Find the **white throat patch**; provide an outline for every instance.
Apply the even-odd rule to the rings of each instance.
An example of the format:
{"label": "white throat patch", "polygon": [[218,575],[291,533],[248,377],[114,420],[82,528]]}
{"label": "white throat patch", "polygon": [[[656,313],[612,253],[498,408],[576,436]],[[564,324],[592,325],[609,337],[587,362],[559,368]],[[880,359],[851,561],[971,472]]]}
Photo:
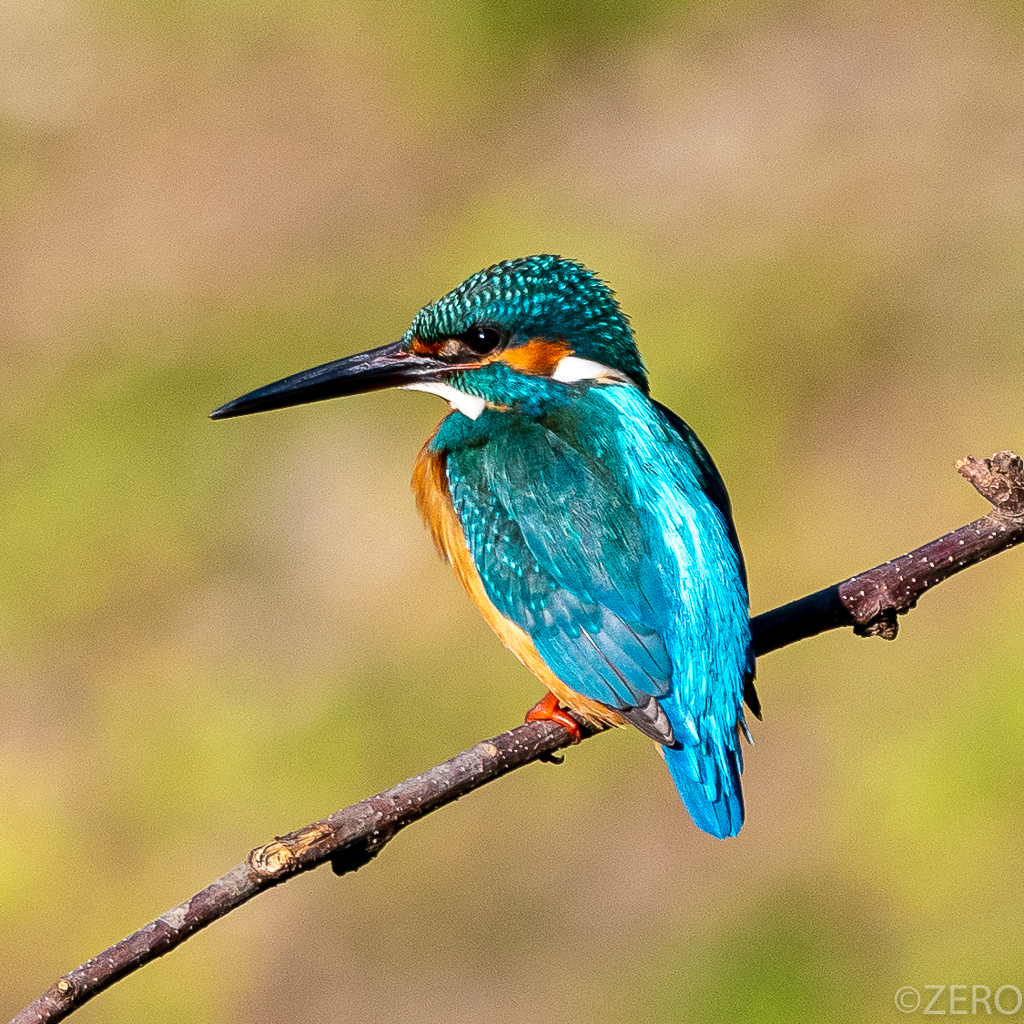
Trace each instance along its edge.
{"label": "white throat patch", "polygon": [[568,383],[589,380],[627,384],[632,383],[622,373],[605,365],[592,361],[569,355],[560,359],[551,375],[551,379],[561,382]]}
{"label": "white throat patch", "polygon": [[407,390],[420,391],[436,395],[448,401],[452,409],[456,409],[472,420],[476,420],[482,414],[486,407],[486,402],[483,398],[465,393],[444,382],[422,382],[405,385],[403,389]]}

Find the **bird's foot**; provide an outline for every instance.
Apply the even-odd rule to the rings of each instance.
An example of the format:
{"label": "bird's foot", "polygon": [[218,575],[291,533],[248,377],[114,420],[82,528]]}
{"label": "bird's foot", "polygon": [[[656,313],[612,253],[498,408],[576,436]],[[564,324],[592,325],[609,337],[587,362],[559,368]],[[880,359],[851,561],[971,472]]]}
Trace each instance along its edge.
{"label": "bird's foot", "polygon": [[562,708],[554,694],[548,693],[545,697],[529,710],[525,717],[525,722],[544,721],[552,721],[562,726],[571,734],[574,744],[581,742],[582,734],[578,723],[566,710]]}

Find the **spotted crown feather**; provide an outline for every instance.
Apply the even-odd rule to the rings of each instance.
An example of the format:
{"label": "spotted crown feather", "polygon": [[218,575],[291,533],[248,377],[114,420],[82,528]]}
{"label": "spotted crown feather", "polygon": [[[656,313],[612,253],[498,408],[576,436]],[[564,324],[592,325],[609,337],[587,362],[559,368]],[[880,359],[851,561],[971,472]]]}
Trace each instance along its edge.
{"label": "spotted crown feather", "polygon": [[425,339],[460,335],[476,324],[499,325],[523,341],[536,337],[564,338],[577,356],[617,369],[631,378],[646,393],[648,389],[646,370],[635,343],[629,321],[606,283],[580,264],[549,253],[500,262],[473,275],[448,294],[422,308],[412,322],[405,340],[418,336]]}

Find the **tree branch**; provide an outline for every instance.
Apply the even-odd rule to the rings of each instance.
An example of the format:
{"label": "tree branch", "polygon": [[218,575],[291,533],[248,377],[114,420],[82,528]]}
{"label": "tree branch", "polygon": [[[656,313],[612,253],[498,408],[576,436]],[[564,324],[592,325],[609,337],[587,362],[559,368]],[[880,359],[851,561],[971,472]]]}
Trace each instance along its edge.
{"label": "tree branch", "polygon": [[759,656],[830,629],[851,625],[857,635],[895,639],[898,631],[897,616],[912,610],[925,591],[964,569],[1009,548],[1024,539],[1024,464],[1019,456],[1006,450],[981,461],[970,455],[956,463],[958,470],[993,506],[989,514],[896,559],[752,619],[755,651]]}
{"label": "tree branch", "polygon": [[[564,728],[549,722],[528,723],[485,741],[414,778],[251,851],[246,860],[202,891],[63,977],[12,1019],[11,1024],[59,1021],[114,982],[184,942],[187,938],[265,890],[329,860],[339,876],[369,863],[404,826],[494,779],[534,761],[549,759],[572,741]],[[755,649],[758,656],[833,628],[852,626],[858,635],[896,638],[897,616],[911,610],[925,591],[973,564],[1005,550],[1024,539],[1024,462],[1012,452],[1001,452],[986,460],[962,459],[956,467],[993,506],[988,515],[897,559],[752,619]],[[603,730],[580,723],[584,739]]]}

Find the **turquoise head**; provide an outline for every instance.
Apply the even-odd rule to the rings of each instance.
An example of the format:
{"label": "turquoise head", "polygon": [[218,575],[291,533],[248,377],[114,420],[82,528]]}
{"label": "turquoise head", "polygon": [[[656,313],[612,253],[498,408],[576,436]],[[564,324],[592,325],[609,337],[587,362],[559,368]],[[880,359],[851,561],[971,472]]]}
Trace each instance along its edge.
{"label": "turquoise head", "polygon": [[471,417],[487,407],[533,407],[548,401],[568,400],[567,386],[585,380],[612,380],[631,383],[648,393],[646,372],[627,319],[607,285],[581,264],[551,254],[504,261],[473,275],[448,294],[420,309],[400,341],[319,366],[253,391],[214,411],[213,417],[221,418],[397,386],[439,394]]}

